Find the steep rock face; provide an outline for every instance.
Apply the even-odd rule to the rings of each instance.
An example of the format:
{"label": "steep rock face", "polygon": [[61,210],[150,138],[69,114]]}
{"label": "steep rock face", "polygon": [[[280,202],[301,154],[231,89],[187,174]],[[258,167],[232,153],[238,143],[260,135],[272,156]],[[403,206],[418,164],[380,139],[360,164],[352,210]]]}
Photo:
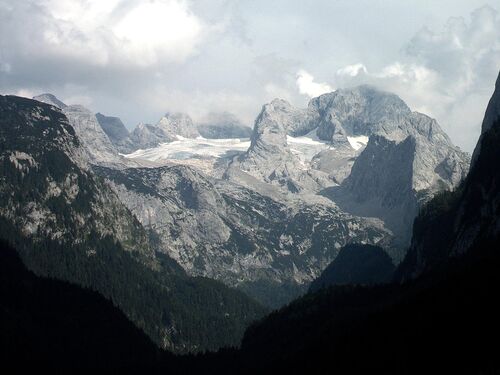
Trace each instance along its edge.
{"label": "steep rock face", "polygon": [[55,106],[57,108],[61,109],[61,110],[67,107],[67,105],[61,101],[55,96],[49,93],[45,93],[40,95],[33,97],[33,99],[41,102]]}
{"label": "steep rock face", "polygon": [[122,164],[123,162],[115,148],[92,112],[84,107],[79,105],[72,105],[66,107],[63,111],[82,143],[87,154],[88,161],[92,164]]}
{"label": "steep rock face", "polygon": [[154,147],[161,143],[167,142],[171,142],[173,139],[169,136],[161,129],[153,125],[149,124],[144,124],[142,123],[137,125],[130,135],[130,139],[132,143],[136,149],[145,149]]}
{"label": "steep rock face", "polygon": [[44,94],[34,97],[34,100],[52,105],[62,110],[70,122],[82,144],[86,161],[92,164],[122,164],[125,162],[119,156],[117,151],[98,121],[96,117],[91,111],[84,107],[79,105],[74,105],[68,106],[51,94]]}
{"label": "steep rock face", "polygon": [[200,135],[196,126],[188,115],[181,113],[167,113],[154,125],[140,123],[129,136],[132,146],[132,150],[152,148],[157,146],[162,143],[176,141],[178,137],[191,138],[196,138]]}
{"label": "steep rock face", "polygon": [[[41,103],[14,97],[1,97],[1,148],[4,173],[10,177],[2,180],[2,215],[13,220],[25,235],[55,239],[64,238],[85,238],[95,231],[101,236],[115,234],[116,238],[122,242],[125,248],[148,251],[147,240],[141,232],[140,225],[124,206],[113,192],[99,185],[90,172],[85,169],[86,151],[64,114],[60,111]],[[58,210],[62,204],[66,211]],[[16,178],[25,182],[20,185]],[[30,196],[25,195],[33,188]],[[153,255],[149,251],[148,258]]]}
{"label": "steep rock face", "polygon": [[431,194],[438,190],[454,188],[465,176],[468,169],[469,157],[452,144],[449,138],[442,130],[434,119],[417,112],[412,112],[404,102],[396,95],[384,92],[368,86],[361,86],[356,88],[340,90],[329,94],[325,94],[312,100],[308,109],[319,114],[319,121],[317,134],[319,138],[332,141],[333,145],[344,146],[348,141],[348,137],[381,135],[391,140],[402,141],[411,135],[415,140],[416,146],[413,170],[413,188],[417,191],[427,191]]}
{"label": "steep rock face", "polygon": [[500,75],[497,79],[494,92],[488,104],[482,124],[481,131],[481,135],[478,143],[474,151],[472,161],[473,165],[481,149],[481,142],[482,138],[487,131],[491,128],[493,124],[500,116]]}
{"label": "steep rock face", "polygon": [[195,138],[200,135],[198,131],[191,118],[187,114],[175,112],[174,114],[169,112],[164,115],[155,126],[165,131],[164,132],[175,140],[176,135],[187,138]]}
{"label": "steep rock face", "polygon": [[483,124],[483,131],[475,151],[475,157],[469,174],[461,186],[453,192],[439,194],[429,204],[425,206],[415,222],[412,242],[406,258],[398,270],[398,278],[402,280],[413,278],[453,257],[466,253],[472,248],[490,248],[492,244],[498,244],[500,236],[500,174],[496,164],[500,158],[500,103],[499,99],[500,87],[498,79],[496,89],[486,111],[485,120]]}
{"label": "steep rock face", "polygon": [[259,180],[280,186],[293,193],[304,190],[316,191],[323,187],[334,184],[324,172],[309,169],[291,150],[287,142],[287,137],[289,130],[301,127],[307,115],[306,111],[297,109],[284,100],[276,99],[265,105],[256,120],[249,149],[246,153],[235,158],[226,172],[226,178],[238,181],[245,181],[240,176],[241,171]]}
{"label": "steep rock face", "polygon": [[238,344],[245,326],[265,312],[263,308],[243,294],[214,281],[189,278],[174,260],[166,255],[155,253],[155,236],[148,232],[108,186],[88,168],[86,150],[64,113],[53,106],[29,99],[0,96],[0,228],[0,239],[14,244],[27,266],[37,274],[65,280],[99,291],[121,309],[160,346],[176,351],[216,350],[222,346],[233,346]]}
{"label": "steep rock face", "polygon": [[[383,92],[367,86],[352,89],[340,90],[333,93],[323,95],[310,101],[309,109],[317,112],[320,119],[317,132],[318,137],[331,140],[338,147],[326,155],[318,155],[314,164],[325,170],[325,165],[340,168],[343,174],[334,175],[341,187],[328,189],[322,193],[330,197],[349,213],[364,216],[373,216],[381,218],[396,235],[401,248],[405,248],[410,241],[412,224],[419,207],[440,191],[453,189],[462,181],[468,170],[469,156],[453,145],[448,137],[441,129],[435,120],[417,112],[412,112],[404,102],[395,95]],[[361,148],[357,155],[344,157],[340,151],[348,149],[345,145],[360,136],[366,136],[369,140],[367,147]],[[326,156],[326,161],[322,160]]]}
{"label": "steep rock face", "polygon": [[[418,200],[413,187],[414,171],[413,167],[415,158],[416,142],[414,138],[410,136],[401,142],[390,140],[380,135],[373,135],[366,148],[357,159],[354,164],[350,175],[343,182],[341,186],[324,191],[323,194],[330,197],[346,211],[356,215],[381,218],[396,236],[396,240],[400,248],[404,248],[411,237],[411,231],[413,220],[418,211]],[[400,253],[397,257],[404,255]]]}
{"label": "steep rock face", "polygon": [[232,114],[227,112],[222,113],[210,113],[205,120],[200,123],[197,128],[201,136],[208,139],[218,139],[241,138],[250,138],[253,130],[249,127],[241,123],[237,117]]}
{"label": "steep rock face", "polygon": [[96,113],[96,118],[103,130],[106,134],[113,145],[119,152],[124,153],[129,153],[135,150],[135,147],[132,141],[130,140],[128,131],[123,123],[120,118],[116,117],[106,116],[100,113]]}
{"label": "steep rock face", "polygon": [[96,172],[104,177],[124,202],[146,227],[157,233],[161,249],[178,261],[189,274],[207,276],[241,288],[264,303],[277,306],[290,300],[335,257],[341,246],[352,241],[377,244],[387,247],[391,246],[391,234],[376,220],[357,218],[343,213],[326,199],[318,197],[315,204],[298,199],[279,201],[229,182],[208,179],[191,168],[183,166],[148,169],[133,168],[120,171],[97,167]]}
{"label": "steep rock face", "polygon": [[[371,135],[379,135],[391,140],[401,142],[410,136],[416,141],[413,162],[413,187],[418,194],[426,199],[442,189],[452,189],[462,180],[468,170],[469,156],[454,146],[435,120],[417,112],[412,112],[406,104],[396,95],[384,92],[368,86],[362,86],[351,89],[343,89],[312,99],[307,109],[299,109],[282,100],[275,100],[265,106],[256,120],[251,145],[247,153],[239,157],[228,170],[228,175],[233,176],[237,175],[236,170],[241,170],[264,182],[271,182],[284,187],[293,192],[324,187],[342,183],[349,175],[356,159],[363,151]],[[306,164],[299,162],[290,151],[285,134],[295,137],[309,135],[330,143],[331,149],[322,151],[316,155]]]}
{"label": "steep rock face", "polygon": [[308,110],[318,116],[318,136],[322,139],[331,141],[336,145],[345,144],[347,136],[365,135],[370,136],[371,134],[391,131],[396,128],[400,119],[412,113],[405,103],[396,95],[383,92],[368,86],[360,86],[352,89],[342,89],[331,93],[325,94],[311,100]]}

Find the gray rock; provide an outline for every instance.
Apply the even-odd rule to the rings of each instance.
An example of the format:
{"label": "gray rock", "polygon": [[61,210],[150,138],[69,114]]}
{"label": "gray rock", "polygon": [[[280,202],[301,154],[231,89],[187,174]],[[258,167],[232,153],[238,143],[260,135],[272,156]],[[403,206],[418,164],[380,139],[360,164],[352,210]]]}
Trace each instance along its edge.
{"label": "gray rock", "polygon": [[97,120],[93,112],[80,105],[72,105],[64,108],[63,112],[69,120],[70,124],[74,129],[84,148],[87,156],[88,162],[92,164],[123,164],[124,160],[119,156],[117,151],[106,134]]}
{"label": "gray rock", "polygon": [[[285,285],[295,285],[295,290],[302,290],[336,255],[340,247],[350,242],[361,242],[391,247],[391,234],[379,220],[359,218],[343,212],[327,199],[320,197],[306,201],[295,197],[276,199],[227,181],[208,178],[192,168],[184,166],[155,168],[136,168],[117,170],[100,167],[95,168],[96,172],[103,177],[144,226],[154,231],[159,237],[160,249],[178,261],[189,274],[214,278],[232,286],[242,287],[260,301],[266,302],[261,288],[253,288],[248,285],[277,285],[286,290]],[[290,294],[274,302],[275,307],[290,300],[295,294]]]}
{"label": "gray rock", "polygon": [[49,93],[46,93],[33,97],[33,99],[56,107],[57,108],[61,109],[61,110],[67,107],[66,104],[61,101],[55,96],[54,95]]}
{"label": "gray rock", "polygon": [[131,152],[135,150],[135,146],[131,140],[129,132],[123,123],[120,118],[116,117],[106,116],[100,113],[96,113],[96,118],[99,123],[111,142],[117,150],[121,153],[126,154]]}
{"label": "gray rock", "polygon": [[280,99],[275,99],[271,103],[264,105],[260,114],[256,119],[250,146],[247,152],[234,158],[225,174],[225,178],[237,181],[243,182],[242,172],[264,182],[278,185],[290,192],[295,193],[305,190],[313,192],[333,184],[326,173],[311,169],[292,153],[287,142],[287,136],[290,129],[302,128],[306,111],[296,109],[287,102]]}

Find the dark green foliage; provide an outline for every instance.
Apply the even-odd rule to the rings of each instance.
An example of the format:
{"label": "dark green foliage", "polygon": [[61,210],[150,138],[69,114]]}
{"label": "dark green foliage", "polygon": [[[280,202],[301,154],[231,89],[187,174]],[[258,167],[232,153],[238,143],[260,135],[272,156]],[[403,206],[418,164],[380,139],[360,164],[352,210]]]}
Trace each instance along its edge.
{"label": "dark green foliage", "polygon": [[[154,254],[155,235],[145,230],[102,181],[91,172],[76,164],[79,142],[65,116],[49,105],[22,98],[0,96],[0,233],[0,238],[14,245],[28,268],[38,275],[64,280],[98,291],[117,306],[158,345],[178,352],[215,350],[223,346],[237,346],[247,325],[264,314],[266,310],[242,293],[214,281],[201,278],[189,278],[175,261],[167,256]],[[70,197],[65,189],[69,177],[74,179],[68,184],[78,192],[75,197]],[[54,195],[54,186],[59,190]]]}
{"label": "dark green foliage", "polygon": [[124,369],[149,363],[155,363],[160,359],[171,362],[171,356],[161,352],[156,346],[141,330],[136,327],[111,303],[95,292],[61,281],[37,277],[25,268],[16,251],[0,240],[0,357],[3,369],[15,368],[17,373],[29,366],[41,368],[52,367],[62,369],[70,368],[79,370],[95,367],[103,368]]}
{"label": "dark green foliage", "polygon": [[249,281],[239,284],[237,288],[250,295],[254,296],[258,301],[273,309],[277,309],[287,304],[292,300],[301,296],[307,291],[306,285],[302,284],[278,282],[273,282],[269,280],[259,280],[253,282]]}
{"label": "dark green foliage", "polygon": [[[28,267],[37,274],[71,282],[98,291],[111,300],[134,322],[150,336],[157,344],[179,352],[206,350],[215,350],[223,346],[237,346],[245,329],[250,323],[264,314],[265,310],[242,293],[225,286],[218,282],[204,278],[188,278],[179,268],[174,272],[171,260],[162,255],[164,269],[154,271],[137,261],[132,254],[126,252],[110,237],[96,238],[95,242],[88,241],[84,244],[70,247],[51,241],[35,244],[23,238],[19,233],[9,237],[6,231],[10,224],[2,219],[0,238],[9,238],[14,243]],[[15,229],[11,229],[9,233],[16,233]]]}
{"label": "dark green foliage", "polygon": [[309,290],[313,291],[333,285],[356,284],[371,285],[391,282],[395,268],[389,255],[381,248],[376,246],[359,244],[349,244],[342,248],[336,258],[332,261],[318,278],[312,282]]}
{"label": "dark green foliage", "polygon": [[469,256],[453,262],[407,284],[371,287],[355,286],[339,286],[323,289],[316,293],[305,296],[248,329],[243,342],[241,352],[237,354],[235,359],[248,373],[273,372],[290,374],[319,373],[363,374],[370,373],[399,374],[436,373],[497,373],[500,369],[496,343],[500,330],[498,316],[500,309],[495,297],[500,293],[500,254],[488,250],[500,243],[498,239],[473,249],[482,256]]}

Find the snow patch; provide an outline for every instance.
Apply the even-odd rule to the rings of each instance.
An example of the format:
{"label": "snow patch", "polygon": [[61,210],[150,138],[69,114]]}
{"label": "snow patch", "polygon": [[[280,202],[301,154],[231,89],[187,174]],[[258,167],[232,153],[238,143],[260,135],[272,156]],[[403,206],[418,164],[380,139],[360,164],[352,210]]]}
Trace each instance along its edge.
{"label": "snow patch", "polygon": [[171,160],[204,159],[202,158],[219,158],[223,156],[238,152],[246,152],[250,145],[250,140],[236,138],[232,139],[206,139],[198,136],[197,139],[187,138],[177,135],[177,140],[169,143],[163,143],[156,147],[143,150],[138,150],[130,154],[122,155],[127,158],[132,159],[143,159],[156,162]]}
{"label": "snow patch", "polygon": [[368,136],[358,136],[356,137],[347,137],[350,144],[353,149],[358,150],[363,147],[367,145],[369,138]]}

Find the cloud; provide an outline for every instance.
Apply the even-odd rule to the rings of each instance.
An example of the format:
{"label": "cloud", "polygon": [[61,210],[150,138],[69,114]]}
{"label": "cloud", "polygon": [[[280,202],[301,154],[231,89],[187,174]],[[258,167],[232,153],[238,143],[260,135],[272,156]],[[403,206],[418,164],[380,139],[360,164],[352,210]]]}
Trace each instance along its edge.
{"label": "cloud", "polygon": [[[184,110],[201,117],[202,112],[229,111],[251,123],[264,103],[281,96],[297,106],[306,106],[309,98],[337,88],[369,83],[399,94],[413,109],[425,112],[436,118],[459,146],[471,151],[479,132],[479,124],[499,68],[498,47],[498,17],[491,7],[478,8],[470,17],[448,18],[450,13],[466,15],[484,0],[443,0],[422,4],[421,0],[375,2],[367,0],[356,2],[317,0],[314,7],[301,0],[251,1],[205,0],[0,0],[0,93],[29,93],[52,92],[64,100],[81,100],[90,105],[92,110],[119,116],[131,127],[140,121],[154,121],[167,110]],[[360,9],[371,17],[360,17]]]}
{"label": "cloud", "polygon": [[342,76],[349,76],[354,77],[362,73],[368,74],[366,73],[368,73],[367,69],[364,64],[358,63],[357,64],[349,65],[337,70],[337,75]]}
{"label": "cloud", "polygon": [[297,73],[296,83],[300,93],[308,96],[311,98],[319,96],[325,93],[335,91],[332,87],[326,83],[320,83],[314,82],[314,77],[305,70],[299,70]]}
{"label": "cloud", "polygon": [[468,151],[472,151],[479,135],[480,123],[500,68],[500,22],[496,10],[486,5],[472,12],[468,23],[463,17],[450,17],[442,29],[437,31],[424,27],[415,34],[405,46],[400,60],[384,65],[379,71],[371,72],[361,63],[346,66],[337,70],[334,82],[341,87],[346,87],[361,83],[369,83],[397,94],[405,100],[412,108],[437,118],[444,129],[460,147]]}
{"label": "cloud", "polygon": [[3,48],[2,66],[18,59],[24,59],[29,55],[32,60],[58,60],[73,61],[90,66],[146,67],[162,63],[179,63],[196,53],[197,47],[212,29],[191,12],[187,2],[180,0],[155,0],[147,1],[113,0],[28,0],[14,3],[1,0],[3,7],[0,17],[0,33],[11,37],[12,41],[1,40],[12,49]]}

